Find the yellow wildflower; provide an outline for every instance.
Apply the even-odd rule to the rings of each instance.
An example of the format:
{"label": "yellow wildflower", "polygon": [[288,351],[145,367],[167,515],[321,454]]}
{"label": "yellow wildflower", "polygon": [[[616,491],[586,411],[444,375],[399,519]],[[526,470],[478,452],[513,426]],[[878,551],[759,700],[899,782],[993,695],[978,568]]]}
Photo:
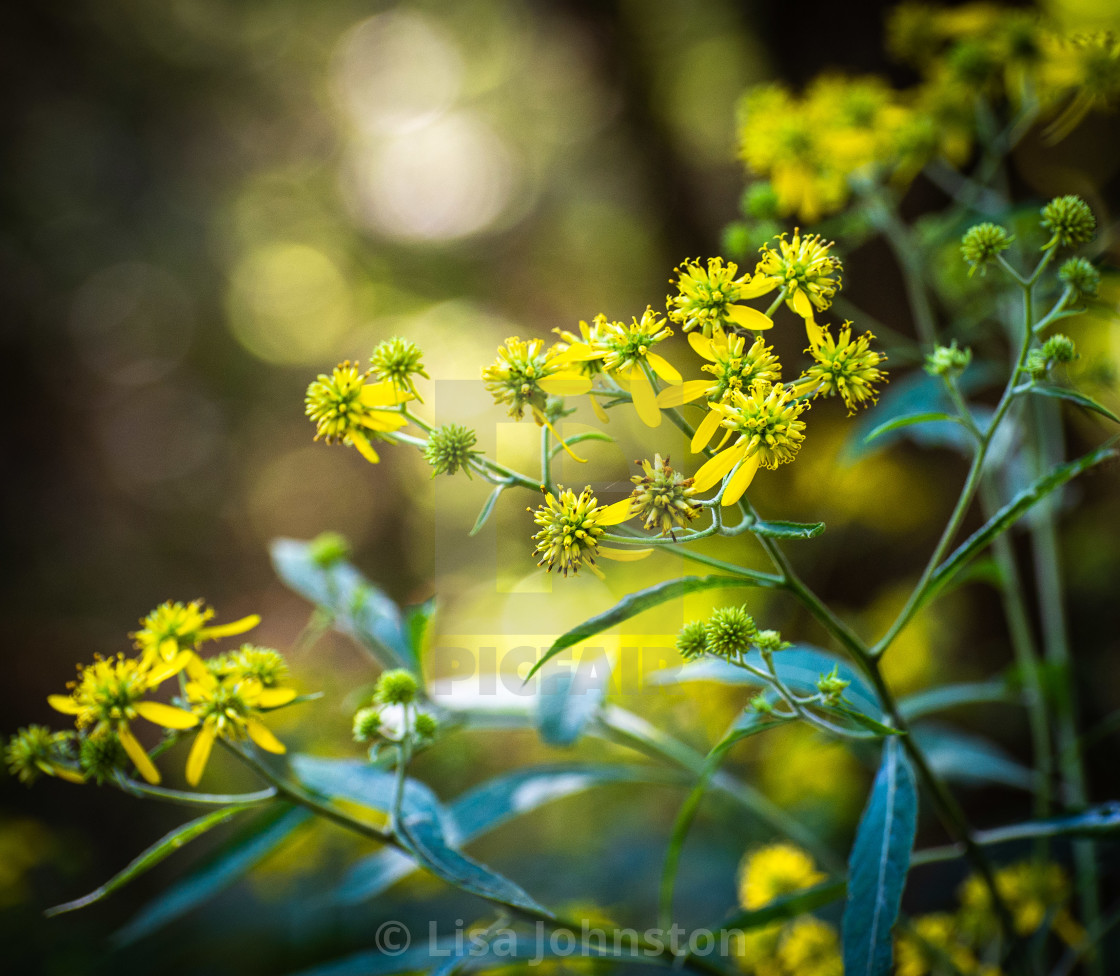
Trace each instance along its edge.
{"label": "yellow wildflower", "polygon": [[878,367],[887,357],[869,347],[874,336],[869,332],[852,340],[851,335],[851,322],[846,322],[835,340],[827,329],[821,329],[822,341],[807,350],[815,361],[793,386],[799,391],[812,391],[814,397],[840,395],[848,409],[849,415],[853,414],[858,406],[876,402],[878,392],[873,384],[886,381],[886,374]]}
{"label": "yellow wildflower", "polygon": [[143,700],[145,695],[165,680],[182,670],[193,655],[185,650],[169,661],[148,662],[119,655],[111,660],[97,659],[93,664],[79,668],[79,676],[69,695],[50,695],[48,703],[59,712],[74,716],[78,728],[90,728],[94,734],[106,729],[113,731],[141,775],[151,783],[159,783],[160,776],[150,758],[131,732],[129,723],[138,716],[163,727],[173,729],[188,729],[197,724],[198,718],[189,712],[160,702]]}
{"label": "yellow wildflower", "polygon": [[697,453],[705,447],[720,426],[726,427],[730,434],[739,433],[738,439],[704,463],[693,478],[697,492],[706,492],[734,470],[723,491],[722,505],[732,505],[738,501],[749,486],[760,465],[771,469],[794,459],[804,438],[805,423],[797,418],[810,406],[807,401],[796,399],[792,389],[781,384],[755,382],[748,394],[734,390],[725,402],[710,404],[710,411],[697,429],[692,442],[692,450]]}
{"label": "yellow wildflower", "polygon": [[141,620],[141,629],[129,635],[135,641],[135,647],[141,651],[143,661],[149,666],[157,660],[173,661],[184,651],[195,651],[202,642],[243,633],[257,626],[261,618],[254,614],[226,624],[208,626],[207,622],[215,615],[215,611],[205,605],[201,599],[186,604],[176,601],[165,601]]}
{"label": "yellow wildflower", "polygon": [[44,726],[34,724],[20,729],[9,740],[4,749],[6,760],[11,773],[19,778],[21,782],[30,785],[42,775],[56,776],[78,784],[84,782],[84,777],[73,768],[73,757],[71,749],[71,733],[54,731]]}
{"label": "yellow wildflower", "polygon": [[688,338],[693,350],[709,362],[700,368],[712,374],[713,380],[688,381],[661,391],[657,399],[658,405],[663,408],[675,406],[705,397],[709,401],[723,401],[732,391],[747,389],[756,381],[775,383],[781,380],[781,365],[771,346],[767,346],[760,335],[747,350],[745,337],[737,334],[728,335],[716,327],[710,339],[697,333],[691,333]]}
{"label": "yellow wildflower", "polygon": [[843,976],[844,970],[839,935],[834,926],[810,916],[805,916],[792,921],[783,931],[778,950],[778,958],[787,971],[798,976]]}
{"label": "yellow wildflower", "polygon": [[377,463],[379,458],[371,443],[371,439],[398,430],[409,422],[399,411],[393,409],[412,397],[408,390],[398,388],[393,379],[373,384],[366,383],[369,373],[360,371],[356,365],[346,361],[335,367],[331,375],[321,374],[308,387],[305,399],[305,413],[316,425],[316,440],[322,438],[328,443],[339,442],[356,447],[363,456],[372,463]]}
{"label": "yellow wildflower", "polygon": [[747,910],[759,909],[779,898],[811,887],[825,880],[826,875],[818,871],[812,858],[807,852],[789,843],[779,842],[758,849],[746,855],[741,863],[739,875],[739,902],[741,907]]}
{"label": "yellow wildflower", "polygon": [[[1061,866],[1051,863],[1022,862],[998,869],[995,876],[996,887],[1010,911],[1017,932],[1023,936],[1030,936],[1052,915],[1054,929],[1067,944],[1076,944],[1085,934],[1064,906],[1071,894],[1069,881]],[[962,885],[959,893],[962,923],[969,931],[982,938],[991,934],[996,924],[987,886],[977,876],[970,876]]]}
{"label": "yellow wildflower", "polygon": [[288,704],[295,696],[295,690],[288,688],[266,688],[256,678],[232,676],[223,680],[201,665],[193,662],[186,691],[196,722],[202,723],[189,755],[186,770],[187,781],[194,787],[200,781],[215,740],[241,741],[248,737],[262,749],[277,754],[286,753],[286,748],[260,719],[261,711]]}
{"label": "yellow wildflower", "polygon": [[650,553],[651,549],[626,550],[600,549],[598,541],[606,527],[620,524],[633,516],[630,497],[609,505],[601,506],[588,486],[578,496],[571,490],[558,485],[557,494],[546,492],[545,502],[534,514],[534,521],[541,529],[532,537],[536,544],[534,553],[540,555],[539,566],[546,566],[549,572],[557,565],[563,575],[575,574],[585,562],[596,575],[603,576],[594,563],[597,555],[621,561],[630,561],[642,558]]}
{"label": "yellow wildflower", "polygon": [[679,324],[686,333],[698,327],[705,336],[711,336],[713,329],[740,327],[752,330],[764,330],[772,327],[773,323],[766,315],[748,306],[738,304],[741,289],[749,279],[749,275],[737,276],[738,266],[730,261],[725,264],[721,256],[708,259],[706,269],[698,260],[686,260],[677,270],[677,295],[666,298],[670,319]]}
{"label": "yellow wildflower", "polygon": [[644,473],[632,477],[631,481],[636,485],[630,496],[632,514],[642,519],[646,531],[658,530],[661,535],[672,535],[674,526],[683,526],[697,517],[699,510],[692,500],[695,493],[693,481],[671,467],[668,458],[662,460],[660,454],[655,454],[653,461],[643,460],[639,462]]}
{"label": "yellow wildflower", "polygon": [[896,976],[931,976],[944,968],[942,961],[947,960],[961,973],[979,973],[979,963],[971,949],[963,942],[963,935],[953,916],[946,913],[932,913],[915,919],[909,929],[900,931],[895,941]]}
{"label": "yellow wildflower", "polygon": [[777,240],[777,248],[767,245],[761,249],[762,257],[756,267],[755,275],[745,290],[747,297],[758,297],[779,288],[789,307],[805,320],[810,343],[814,345],[820,341],[820,329],[814,323],[814,309],[822,311],[829,307],[836,292],[841,289],[841,260],[829,253],[834,242],[824,242],[819,235],[801,236],[799,229],[795,229],[792,238],[787,241],[785,233]]}

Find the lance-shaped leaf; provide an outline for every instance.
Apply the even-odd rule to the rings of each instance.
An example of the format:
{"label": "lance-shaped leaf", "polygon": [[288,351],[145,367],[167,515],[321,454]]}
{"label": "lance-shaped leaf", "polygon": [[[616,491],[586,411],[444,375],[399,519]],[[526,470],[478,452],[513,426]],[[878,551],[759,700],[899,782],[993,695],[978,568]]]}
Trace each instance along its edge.
{"label": "lance-shaped leaf", "polygon": [[168,856],[214,827],[226,822],[247,809],[251,809],[253,805],[234,805],[208,813],[177,828],[146,849],[123,869],[106,882],[85,896],[48,909],[45,914],[52,916],[86,907],[99,901],[159,864]]}
{"label": "lance-shaped leaf", "polygon": [[848,897],[842,923],[844,966],[845,976],[888,976],[892,962],[892,929],[898,917],[916,828],[917,796],[913,773],[897,738],[889,738],[884,745],[880,767],[867,805],[859,823],[849,862]]}
{"label": "lance-shaped leaf", "polygon": [[1116,423],[1120,423],[1120,417],[1093,399],[1075,390],[1063,387],[1046,384],[1032,384],[1028,389],[1029,393],[1040,395],[1051,398],[1062,399],[1075,404],[1085,409],[1099,414]]}
{"label": "lance-shaped leaf", "polygon": [[499,484],[493,490],[487,498],[477,517],[474,525],[468,534],[473,537],[482,529],[490,517],[498,500],[507,485]]}
{"label": "lance-shaped leaf", "polygon": [[781,578],[765,573],[746,573],[735,576],[713,575],[698,577],[685,577],[664,582],[632,593],[606,611],[591,618],[560,636],[530,670],[527,677],[531,677],[548,661],[564,650],[602,632],[651,608],[691,593],[709,589],[744,587],[777,587],[781,585]]}
{"label": "lance-shaped leaf", "polygon": [[928,602],[980,551],[999,535],[1008,529],[1036,504],[1054,491],[1089,469],[1116,455],[1112,446],[1106,445],[1070,462],[1060,464],[1019,492],[990,519],[959,546],[935,571],[923,593],[921,603]]}
{"label": "lance-shaped leaf", "polygon": [[280,804],[283,809],[279,816],[273,816],[266,823],[256,818],[251,824],[252,829],[218,852],[201,867],[167,889],[145,905],[133,918],[113,935],[116,944],[128,944],[145,937],[206,902],[238,880],[289,838],[293,832],[312,817],[308,810]]}
{"label": "lance-shaped leaf", "polygon": [[907,696],[899,701],[899,709],[902,716],[909,721],[945,710],[966,705],[999,703],[1014,704],[1021,701],[1021,695],[1014,692],[1005,681],[996,680],[982,682],[953,684],[936,687]]}
{"label": "lance-shaped leaf", "polygon": [[399,609],[393,601],[371,583],[353,566],[343,560],[324,568],[313,559],[309,543],[290,539],[276,539],[270,547],[273,564],[278,575],[288,586],[309,600],[329,611],[335,628],[351,637],[368,650],[383,667],[403,667],[418,673],[418,664],[405,633]]}
{"label": "lance-shaped leaf", "polygon": [[590,721],[598,711],[604,698],[610,677],[612,659],[606,655],[595,659],[581,661],[570,669],[564,669],[542,674],[537,705],[538,730],[542,740],[550,745],[564,747],[572,746],[579,738]]}
{"label": "lance-shaped leaf", "polygon": [[940,724],[926,723],[912,728],[911,732],[924,753],[930,766],[939,777],[963,784],[976,786],[992,783],[1033,791],[1037,784],[1037,776],[1034,771],[1018,762],[995,743],[982,737]]}
{"label": "lance-shaped leaf", "polygon": [[815,538],[825,531],[826,526],[824,522],[810,523],[804,523],[784,521],[769,521],[757,520],[750,526],[749,531],[756,535],[765,537],[792,540]]}
{"label": "lance-shaped leaf", "polygon": [[[315,792],[331,798],[340,798],[360,804],[386,814],[391,810],[395,796],[396,774],[361,760],[329,759],[298,753],[291,757],[291,767],[300,781]],[[440,818],[446,818],[446,811],[432,790],[422,782],[411,778],[405,781],[402,803],[402,813],[406,816],[432,813]]]}
{"label": "lance-shaped leaf", "polygon": [[758,908],[738,911],[725,918],[717,927],[721,930],[748,930],[807,913],[842,898],[847,890],[847,884],[845,878],[829,879],[812,887],[780,897]]}

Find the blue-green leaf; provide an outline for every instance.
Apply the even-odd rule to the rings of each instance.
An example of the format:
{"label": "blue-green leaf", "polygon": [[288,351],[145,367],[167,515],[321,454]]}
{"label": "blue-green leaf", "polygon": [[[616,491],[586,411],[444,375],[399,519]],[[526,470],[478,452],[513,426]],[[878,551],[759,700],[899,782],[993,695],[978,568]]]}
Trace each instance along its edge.
{"label": "blue-green leaf", "polygon": [[411,651],[417,662],[423,662],[430,640],[432,624],[437,608],[436,598],[432,597],[421,603],[405,607],[403,613],[403,628],[406,640]]}
{"label": "blue-green leaf", "polygon": [[1021,696],[1013,692],[1005,681],[995,681],[954,684],[935,687],[907,696],[899,701],[899,711],[908,722],[944,710],[967,705],[998,703],[1014,704],[1021,701]]}
{"label": "blue-green leaf", "polygon": [[497,502],[502,493],[507,485],[499,484],[493,490],[487,498],[477,517],[474,525],[468,534],[473,537],[481,530],[490,517]]}
{"label": "blue-green leaf", "polygon": [[253,805],[234,805],[210,812],[177,828],[146,849],[123,869],[106,882],[85,896],[49,909],[44,913],[49,917],[83,908],[99,901],[157,865],[170,855],[194,839],[218,825],[224,823],[245,810],[251,809]]}
{"label": "blue-green leaf", "polygon": [[878,736],[893,736],[906,734],[900,730],[875,719],[864,713],[852,708],[842,702],[835,704],[816,704],[811,707],[848,719],[852,723]]}
{"label": "blue-green leaf", "polygon": [[842,898],[847,890],[846,878],[828,880],[810,888],[779,897],[759,908],[739,911],[730,915],[720,923],[719,930],[747,930],[807,913]]}
{"label": "blue-green leaf", "polygon": [[610,677],[610,658],[602,657],[582,662],[567,669],[542,674],[537,705],[538,729],[541,739],[549,745],[567,747],[575,743],[601,706]]}
{"label": "blue-green leaf", "polygon": [[931,768],[940,777],[966,785],[998,784],[1030,791],[1037,786],[1037,778],[1035,772],[1015,760],[996,744],[981,737],[939,724],[926,723],[912,727],[911,732],[925,754]]}
{"label": "blue-green leaf", "polygon": [[781,583],[780,578],[768,574],[751,572],[738,576],[722,576],[685,577],[664,582],[630,594],[610,609],[587,620],[559,637],[530,670],[527,677],[531,677],[548,661],[564,650],[608,629],[653,607],[694,592],[709,589],[744,587],[778,587]]}
{"label": "blue-green leaf", "polygon": [[346,562],[338,562],[325,569],[312,558],[309,543],[290,539],[276,539],[271,546],[272,561],[278,575],[291,588],[304,597],[329,611],[335,628],[353,638],[370,652],[383,667],[404,667],[419,674],[419,665],[406,637],[397,605],[363,576],[355,567]]}
{"label": "blue-green leaf", "polygon": [[848,898],[842,921],[844,965],[845,976],[889,976],[892,962],[892,929],[898,916],[916,829],[917,797],[914,776],[899,739],[890,737],[884,745],[881,763],[869,800],[859,823],[849,862]]}
{"label": "blue-green leaf", "polygon": [[1061,399],[1071,402],[1085,409],[1099,414],[1116,423],[1120,423],[1120,417],[1093,399],[1073,389],[1046,384],[1033,384],[1028,388],[1028,392],[1052,398]]}
{"label": "blue-green leaf", "polygon": [[766,537],[791,540],[808,539],[815,538],[824,532],[826,527],[824,522],[810,523],[805,523],[785,521],[769,521],[757,520],[750,527],[749,531],[756,535]]}
{"label": "blue-green leaf", "polygon": [[1093,838],[1120,838],[1120,802],[1114,801],[1091,807],[1077,814],[1036,821],[1029,821],[980,832],[975,835],[977,842],[983,845],[991,845],[1045,837],[1071,836]]}
{"label": "blue-green leaf", "polygon": [[897,417],[879,425],[866,435],[863,442],[867,444],[886,433],[916,424],[943,421],[958,422],[956,418],[944,412],[922,412]]}
{"label": "blue-green leaf", "polygon": [[[291,767],[300,781],[315,792],[331,798],[337,797],[386,813],[391,810],[395,793],[396,774],[361,760],[329,759],[298,753],[291,757]],[[446,816],[446,811],[432,790],[420,781],[410,778],[405,781],[401,812],[406,816],[433,813],[442,818]]]}
{"label": "blue-green leaf", "polygon": [[303,808],[286,807],[280,815],[265,822],[254,819],[251,830],[220,851],[204,865],[164,891],[143,907],[133,918],[114,934],[114,941],[119,944],[129,944],[147,936],[209,900],[235,882],[289,838],[294,831],[311,818],[310,812]]}

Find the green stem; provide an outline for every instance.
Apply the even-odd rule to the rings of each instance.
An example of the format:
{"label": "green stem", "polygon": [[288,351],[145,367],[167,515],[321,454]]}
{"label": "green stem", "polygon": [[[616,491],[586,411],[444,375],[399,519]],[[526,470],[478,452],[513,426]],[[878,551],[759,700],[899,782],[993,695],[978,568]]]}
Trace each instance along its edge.
{"label": "green stem", "polygon": [[552,483],[551,484],[550,461],[551,460],[550,451],[551,444],[549,427],[541,425],[540,452],[541,474],[540,486],[546,491],[551,491]]}
{"label": "green stem", "polygon": [[921,343],[931,349],[937,345],[937,332],[936,319],[924,278],[922,258],[912,234],[899,217],[893,202],[888,203],[881,194],[868,199],[868,212],[889,246],[903,275],[904,284],[913,314],[915,327]]}

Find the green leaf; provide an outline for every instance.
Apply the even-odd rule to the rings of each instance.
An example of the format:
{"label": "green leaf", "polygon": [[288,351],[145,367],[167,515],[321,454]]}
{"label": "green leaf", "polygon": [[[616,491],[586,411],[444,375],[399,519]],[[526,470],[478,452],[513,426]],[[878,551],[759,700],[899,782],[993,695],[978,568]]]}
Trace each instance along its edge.
{"label": "green leaf", "polygon": [[922,595],[921,605],[928,602],[981,550],[995,538],[1009,528],[1031,508],[1054,491],[1092,467],[1115,456],[1116,452],[1109,444],[1070,462],[1060,464],[1021,491],[957,548],[935,571]]}
{"label": "green leaf", "polygon": [[845,717],[864,729],[873,733],[878,736],[894,736],[906,734],[904,732],[872,718],[866,714],[841,703],[833,705],[815,704],[811,706],[825,712]]}
{"label": "green leaf", "polygon": [[[586,431],[565,439],[564,442],[568,447],[587,441],[597,441],[613,443],[615,439],[611,436],[600,431]],[[551,450],[553,458],[564,450],[563,446],[558,445]]]}
{"label": "green leaf", "polygon": [[234,805],[205,814],[173,830],[147,849],[104,884],[83,897],[59,905],[46,910],[45,914],[50,917],[86,907],[99,901],[162,862],[167,857],[210,829],[228,821],[238,814],[253,807],[253,805]]}
{"label": "green leaf", "polygon": [[771,717],[754,712],[749,712],[740,718],[724,737],[707,755],[695,785],[678,812],[670,837],[662,873],[659,899],[661,920],[669,920],[672,916],[672,901],[684,843],[705,794],[712,780],[730,749],[739,742],[763,731],[783,724],[793,718]]}
{"label": "green leaf", "polygon": [[550,916],[548,912],[517,885],[513,882],[463,854],[448,843],[438,817],[429,812],[413,816],[403,816],[401,823],[401,829],[417,862],[432,873],[460,889],[509,906]]}
{"label": "green leaf", "polygon": [[849,861],[848,896],[842,922],[842,935],[845,976],[888,976],[891,969],[893,950],[891,933],[898,916],[916,829],[917,795],[913,773],[898,738],[889,738],[884,745],[881,763],[868,804],[860,820]]}
{"label": "green leaf", "polygon": [[342,561],[324,569],[312,558],[309,543],[290,539],[276,539],[270,548],[273,565],[283,582],[302,596],[329,611],[335,628],[351,637],[368,650],[383,667],[403,667],[419,674],[419,666],[403,630],[400,612],[396,604],[370,582],[352,565]]}
{"label": "green leaf", "polygon": [[899,701],[899,708],[902,715],[908,722],[940,711],[965,705],[999,703],[1016,704],[1021,700],[1004,681],[995,681],[955,684],[932,688],[906,697]]}
{"label": "green leaf", "polygon": [[[450,804],[451,817],[456,829],[457,843],[462,846],[516,818],[555,800],[578,793],[598,785],[614,783],[663,783],[682,782],[683,776],[650,766],[622,764],[555,764],[516,770],[496,777],[462,794]],[[352,866],[335,892],[335,898],[346,903],[357,903],[376,896],[417,868],[411,859],[395,850],[385,850],[359,861]]]}
{"label": "green leaf", "polygon": [[421,603],[405,607],[403,613],[403,628],[407,643],[413,655],[418,662],[422,662],[429,644],[432,623],[437,609],[436,599],[434,596]]}
{"label": "green leaf", "polygon": [[664,582],[630,594],[610,609],[589,619],[559,637],[530,670],[526,678],[531,677],[549,660],[564,650],[608,629],[653,607],[693,592],[709,589],[741,587],[778,587],[781,581],[778,577],[754,572],[740,576],[719,576],[685,577]]}
{"label": "green leaf", "polygon": [[249,831],[219,852],[202,867],[164,891],[147,904],[112,937],[115,943],[122,945],[129,944],[147,936],[209,900],[243,876],[287,839],[295,830],[311,818],[310,812],[303,808],[282,804],[283,812],[263,823],[261,817],[254,820]]}
{"label": "green leaf", "polygon": [[843,897],[847,889],[847,883],[844,878],[828,880],[810,888],[780,897],[758,908],[743,910],[730,915],[720,923],[719,930],[747,930],[804,914],[831,903]]}
{"label": "green leaf", "polygon": [[1078,814],[1010,825],[976,833],[977,843],[988,845],[1045,837],[1071,836],[1093,838],[1108,838],[1120,836],[1120,802],[1114,801],[1092,807]]}
{"label": "green leaf", "polygon": [[1030,791],[1036,787],[1037,779],[1035,772],[1012,758],[997,745],[987,739],[946,726],[927,723],[911,728],[911,733],[923,751],[932,770],[943,778],[966,785],[978,785],[993,783]]}
{"label": "green leaf", "polygon": [[810,523],[804,523],[785,521],[766,521],[758,520],[751,525],[749,531],[756,535],[766,537],[791,540],[815,538],[825,531],[826,526],[824,522]]}
{"label": "green leaf", "polygon": [[479,513],[474,525],[468,534],[473,537],[480,531],[488,520],[499,498],[507,485],[499,484],[493,490],[488,497]]}
{"label": "green leaf", "polygon": [[[396,774],[361,760],[329,759],[298,753],[291,757],[291,767],[301,782],[315,792],[327,797],[345,799],[384,813],[391,811],[395,792]],[[446,810],[429,787],[414,778],[406,779],[402,803],[402,812],[405,816],[432,813],[442,818],[446,817]]]}
{"label": "green leaf", "polygon": [[863,443],[867,444],[884,434],[910,426],[923,423],[943,421],[959,422],[958,418],[943,412],[922,412],[897,417],[879,425],[864,437]]}
{"label": "green leaf", "polygon": [[570,670],[558,670],[541,675],[540,690],[537,699],[537,727],[541,738],[546,744],[568,748],[577,741],[590,721],[598,713],[610,679],[611,659],[604,656],[572,666]]}
{"label": "green leaf", "polygon": [[1120,423],[1120,417],[1093,399],[1077,391],[1068,388],[1046,384],[1033,384],[1028,388],[1027,392],[1057,399],[1062,399],[1073,403],[1085,409],[1099,414],[1116,423]]}

